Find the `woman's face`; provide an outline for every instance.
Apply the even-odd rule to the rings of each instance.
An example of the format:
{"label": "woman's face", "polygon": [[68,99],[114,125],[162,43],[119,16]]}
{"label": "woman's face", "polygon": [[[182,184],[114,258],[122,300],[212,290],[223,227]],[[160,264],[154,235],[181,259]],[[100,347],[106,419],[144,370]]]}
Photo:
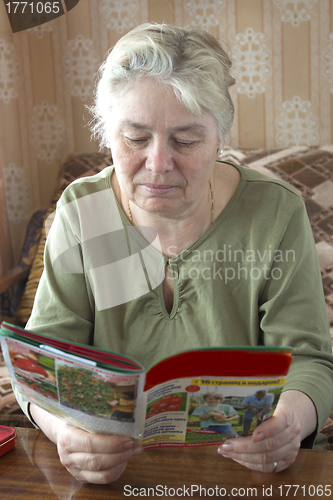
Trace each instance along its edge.
{"label": "woman's face", "polygon": [[111,112],[111,130],[110,145],[117,178],[122,194],[144,211],[168,218],[185,218],[200,206],[204,196],[209,197],[209,180],[212,175],[219,146],[218,134],[215,118],[208,113],[198,117],[189,112],[177,99],[172,88],[148,79],[141,79],[134,82],[128,91],[116,103]]}

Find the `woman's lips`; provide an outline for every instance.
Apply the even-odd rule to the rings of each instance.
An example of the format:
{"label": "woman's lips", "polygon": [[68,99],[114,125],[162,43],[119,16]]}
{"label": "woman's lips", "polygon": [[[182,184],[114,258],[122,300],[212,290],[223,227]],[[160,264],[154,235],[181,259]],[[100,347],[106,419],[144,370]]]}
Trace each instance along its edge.
{"label": "woman's lips", "polygon": [[165,185],[147,184],[141,184],[141,186],[148,192],[152,194],[165,194],[176,188],[176,186],[170,185]]}

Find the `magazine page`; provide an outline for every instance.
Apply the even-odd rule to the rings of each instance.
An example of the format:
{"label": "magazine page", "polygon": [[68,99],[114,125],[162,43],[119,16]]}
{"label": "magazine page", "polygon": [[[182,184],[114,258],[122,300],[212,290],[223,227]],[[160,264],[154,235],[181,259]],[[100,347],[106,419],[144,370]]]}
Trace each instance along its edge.
{"label": "magazine page", "polygon": [[139,380],[144,378],[144,374],[125,374],[104,369],[98,367],[96,362],[58,352],[36,347],[12,338],[1,337],[1,345],[5,361],[10,374],[15,384],[28,401],[33,402],[71,424],[90,432],[127,435],[133,437],[139,436],[141,410],[137,406]]}
{"label": "magazine page", "polygon": [[35,346],[46,345],[70,354],[83,357],[97,362],[100,367],[104,365],[108,368],[110,367],[116,371],[140,372],[144,370],[142,366],[137,361],[130,357],[122,354],[95,347],[68,341],[58,338],[47,336],[18,327],[2,321],[0,328],[0,336],[10,337],[19,340],[21,340]]}
{"label": "magazine page", "polygon": [[141,432],[140,444],[146,448],[164,446],[194,446],[218,444],[231,437],[250,435],[256,427],[274,413],[286,377],[282,375],[277,377],[254,377],[250,378],[236,377],[207,377],[178,379],[149,389],[146,393],[146,413],[144,423]]}

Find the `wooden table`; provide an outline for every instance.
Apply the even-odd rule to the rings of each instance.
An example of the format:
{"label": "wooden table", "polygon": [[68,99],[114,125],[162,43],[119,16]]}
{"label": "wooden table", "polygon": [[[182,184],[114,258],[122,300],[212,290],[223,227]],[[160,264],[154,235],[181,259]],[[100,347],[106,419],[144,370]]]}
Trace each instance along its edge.
{"label": "wooden table", "polygon": [[[245,499],[294,498],[313,499],[333,497],[333,452],[327,451],[301,450],[295,463],[288,470],[275,474],[255,473],[217,454],[215,446],[184,448],[150,449],[138,458],[130,461],[124,474],[115,483],[108,485],[94,485],[77,482],[60,464],[55,446],[41,432],[34,429],[17,428],[16,444],[15,449],[0,457],[0,500],[71,500],[91,499],[95,500],[135,498],[168,498],[172,497],[197,498],[240,498]],[[293,486],[288,490],[288,485],[300,485],[298,490]]]}

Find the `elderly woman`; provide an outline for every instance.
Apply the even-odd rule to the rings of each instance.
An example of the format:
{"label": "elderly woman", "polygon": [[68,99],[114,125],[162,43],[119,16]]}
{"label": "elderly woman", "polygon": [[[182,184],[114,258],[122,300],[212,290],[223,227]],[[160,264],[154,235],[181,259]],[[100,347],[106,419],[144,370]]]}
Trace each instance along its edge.
{"label": "elderly woman", "polygon": [[[269,473],[283,470],[293,462],[301,445],[311,447],[318,432],[333,405],[333,394],[331,345],[318,263],[311,230],[302,198],[287,184],[265,177],[256,171],[218,161],[226,135],[232,124],[233,108],[228,89],[234,82],[229,73],[230,60],[218,42],[208,33],[161,25],[143,25],[124,36],[112,50],[102,68],[94,106],[95,130],[103,145],[110,146],[114,164],[97,175],[71,183],[61,198],[45,251],[45,266],[28,329],[128,354],[147,366],[162,355],[198,346],[263,345],[293,346],[294,360],[274,416],[260,425],[250,437],[230,439],[217,451],[251,469]],[[63,422],[32,403],[26,410],[35,422],[57,446],[61,462],[78,479],[96,483],[111,482],[119,477],[129,460],[140,455],[143,450],[126,437],[88,434]]]}

